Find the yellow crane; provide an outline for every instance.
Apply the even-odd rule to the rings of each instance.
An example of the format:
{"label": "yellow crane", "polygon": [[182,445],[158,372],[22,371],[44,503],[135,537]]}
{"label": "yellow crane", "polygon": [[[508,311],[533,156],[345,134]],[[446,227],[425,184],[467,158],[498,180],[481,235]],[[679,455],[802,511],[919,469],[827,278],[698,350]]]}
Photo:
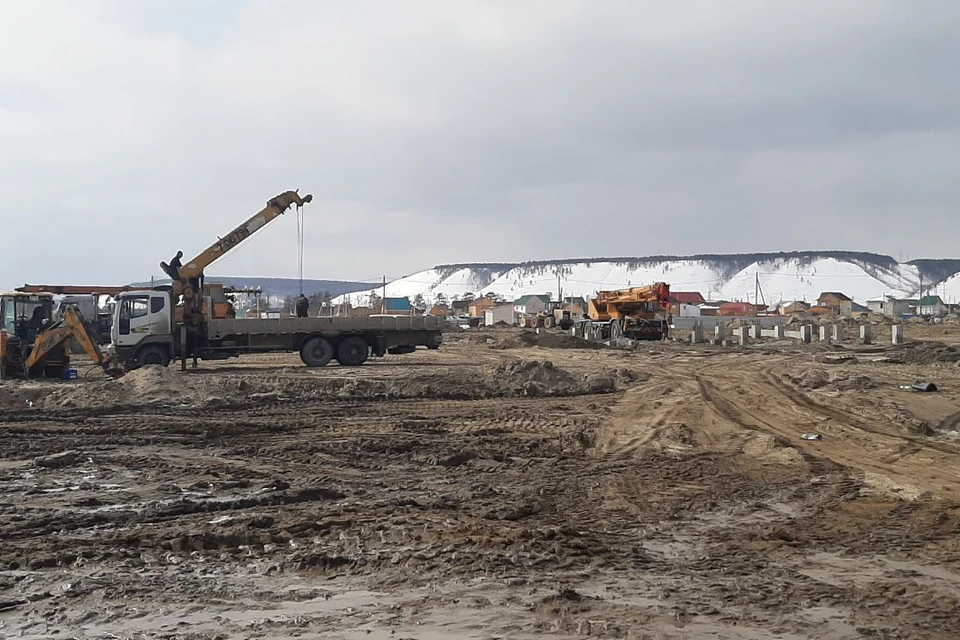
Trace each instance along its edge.
{"label": "yellow crane", "polygon": [[184,304],[183,316],[186,323],[195,323],[203,320],[201,298],[198,293],[202,292],[204,273],[204,269],[241,243],[267,224],[286,212],[292,204],[299,208],[313,200],[311,193],[301,197],[296,190],[282,193],[269,200],[264,208],[255,214],[224,237],[218,240],[194,258],[184,264],[180,264],[181,252],[169,263],[160,262],[161,269],[171,277],[174,299],[182,295]]}

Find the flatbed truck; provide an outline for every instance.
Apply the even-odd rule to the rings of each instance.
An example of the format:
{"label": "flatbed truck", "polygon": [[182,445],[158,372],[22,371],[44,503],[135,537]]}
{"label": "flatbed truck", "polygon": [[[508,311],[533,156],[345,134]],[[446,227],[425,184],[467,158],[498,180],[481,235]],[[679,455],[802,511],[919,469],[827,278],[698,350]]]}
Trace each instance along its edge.
{"label": "flatbed truck", "polygon": [[443,319],[431,316],[305,317],[210,319],[197,323],[178,321],[174,293],[163,290],[125,291],[118,298],[111,330],[110,351],[128,370],[151,364],[166,366],[173,360],[180,360],[184,369],[187,359],[220,360],[258,353],[297,352],[308,367],[321,367],[334,360],[345,366],[360,366],[372,355],[412,353],[418,346],[436,350],[442,343]]}

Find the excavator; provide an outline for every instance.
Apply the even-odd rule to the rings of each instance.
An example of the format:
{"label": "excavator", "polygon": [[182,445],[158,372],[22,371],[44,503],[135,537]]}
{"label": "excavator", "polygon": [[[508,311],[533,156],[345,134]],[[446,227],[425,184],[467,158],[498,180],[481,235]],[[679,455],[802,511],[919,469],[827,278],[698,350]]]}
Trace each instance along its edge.
{"label": "excavator", "polygon": [[609,291],[598,291],[596,296],[588,300],[588,320],[581,324],[580,333],[588,340],[614,340],[622,337],[634,340],[661,340],[667,337],[669,330],[669,284],[659,282],[652,285]]}
{"label": "excavator", "polygon": [[124,372],[117,362],[99,349],[96,331],[75,306],[66,306],[57,322],[52,322],[53,295],[49,293],[31,294],[17,292],[0,295],[0,313],[3,319],[3,325],[0,329],[0,377],[30,377],[43,376],[57,379],[70,365],[69,342],[75,340],[92,361],[112,377],[121,377]]}
{"label": "excavator", "polygon": [[312,202],[313,197],[310,193],[301,198],[296,190],[282,193],[269,200],[264,208],[224,237],[219,239],[204,251],[185,264],[180,263],[181,251],[169,263],[161,262],[160,267],[172,280],[171,293],[175,301],[180,296],[183,300],[182,318],[185,325],[201,325],[212,313],[204,309],[203,301],[204,283],[204,269],[245,240],[258,230],[284,213],[294,204],[299,209],[305,204]]}

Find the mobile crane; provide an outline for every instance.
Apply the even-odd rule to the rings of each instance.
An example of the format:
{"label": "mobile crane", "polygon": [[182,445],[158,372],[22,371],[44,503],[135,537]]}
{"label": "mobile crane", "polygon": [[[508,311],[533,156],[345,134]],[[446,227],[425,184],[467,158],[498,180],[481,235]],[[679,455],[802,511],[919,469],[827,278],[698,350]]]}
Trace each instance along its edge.
{"label": "mobile crane", "polygon": [[635,340],[660,340],[665,338],[669,331],[669,284],[660,282],[648,286],[597,292],[596,296],[588,300],[588,320],[582,324],[581,332],[586,339],[593,340],[615,339],[623,337]]}

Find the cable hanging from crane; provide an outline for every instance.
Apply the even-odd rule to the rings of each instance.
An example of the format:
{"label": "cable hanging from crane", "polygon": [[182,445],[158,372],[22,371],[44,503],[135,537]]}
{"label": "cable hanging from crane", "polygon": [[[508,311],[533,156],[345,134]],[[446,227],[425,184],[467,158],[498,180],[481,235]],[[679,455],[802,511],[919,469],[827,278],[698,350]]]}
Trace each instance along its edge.
{"label": "cable hanging from crane", "polygon": [[298,247],[298,267],[299,289],[300,295],[303,295],[304,291],[303,284],[303,267],[304,245],[305,240],[304,235],[304,218],[302,208],[298,206],[297,209],[297,225]]}

